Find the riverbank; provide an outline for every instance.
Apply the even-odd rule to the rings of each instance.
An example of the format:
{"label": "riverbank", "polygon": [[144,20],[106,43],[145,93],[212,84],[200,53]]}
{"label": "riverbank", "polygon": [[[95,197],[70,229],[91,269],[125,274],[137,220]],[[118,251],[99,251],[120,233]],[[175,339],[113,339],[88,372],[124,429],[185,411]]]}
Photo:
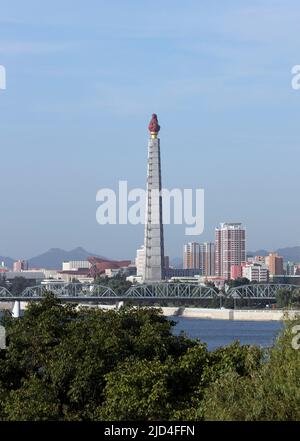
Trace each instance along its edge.
{"label": "riverbank", "polygon": [[283,321],[273,320],[266,321],[258,320],[230,320],[197,318],[193,317],[192,318],[179,316],[170,316],[168,318],[176,322],[172,332],[177,335],[183,332],[187,337],[194,339],[198,339],[202,342],[206,343],[209,351],[212,351],[220,347],[224,347],[238,341],[243,345],[256,345],[262,348],[269,348],[274,344],[279,333],[284,329],[284,325]]}
{"label": "riverbank", "polygon": [[270,310],[266,309],[258,310],[243,310],[203,308],[167,307],[162,308],[164,316],[175,316],[189,318],[198,318],[218,320],[259,321],[282,321],[286,315],[290,318],[294,318],[300,311],[292,310]]}
{"label": "riverbank", "polygon": [[[290,318],[294,318],[298,313],[300,316],[300,311],[294,310],[258,309],[260,310],[221,309],[208,308],[174,307],[161,307],[162,311],[165,316],[170,316],[190,318],[197,318],[217,320],[255,321],[282,321],[286,315]],[[82,304],[82,306],[97,307],[105,309],[113,309],[117,308],[117,305],[102,305]],[[13,302],[2,303],[0,307],[1,310],[8,310],[12,311],[14,304]],[[27,306],[27,302],[21,302],[20,306],[23,311]]]}

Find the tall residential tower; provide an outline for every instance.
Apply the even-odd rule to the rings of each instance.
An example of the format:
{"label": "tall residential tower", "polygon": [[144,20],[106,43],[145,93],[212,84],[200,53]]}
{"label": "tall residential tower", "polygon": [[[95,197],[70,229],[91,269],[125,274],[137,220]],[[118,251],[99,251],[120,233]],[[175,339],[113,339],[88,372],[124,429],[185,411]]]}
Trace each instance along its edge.
{"label": "tall residential tower", "polygon": [[241,223],[221,223],[219,228],[216,228],[215,251],[215,269],[216,275],[229,279],[231,276],[231,265],[241,265],[246,259],[246,233]]}
{"label": "tall residential tower", "polygon": [[164,241],[163,232],[162,211],[161,180],[160,144],[160,140],[157,136],[160,129],[156,114],[153,114],[149,125],[150,137],[148,144],[147,188],[146,203],[145,231],[144,240],[145,264],[143,278],[145,283],[158,282],[164,280]]}
{"label": "tall residential tower", "polygon": [[213,276],[215,273],[215,248],[214,243],[207,242],[203,243],[190,242],[190,243],[184,245],[183,262],[183,269],[199,269],[199,275]]}

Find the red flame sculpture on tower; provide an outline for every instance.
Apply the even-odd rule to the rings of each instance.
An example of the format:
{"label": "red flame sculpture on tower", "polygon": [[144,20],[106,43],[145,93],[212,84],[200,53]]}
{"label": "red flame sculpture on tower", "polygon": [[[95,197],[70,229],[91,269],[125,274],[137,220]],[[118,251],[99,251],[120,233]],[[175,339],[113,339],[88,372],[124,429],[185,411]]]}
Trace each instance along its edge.
{"label": "red flame sculpture on tower", "polygon": [[160,130],[160,125],[159,127],[157,116],[156,114],[152,114],[152,118],[149,124],[148,128],[151,134],[153,135],[157,135]]}

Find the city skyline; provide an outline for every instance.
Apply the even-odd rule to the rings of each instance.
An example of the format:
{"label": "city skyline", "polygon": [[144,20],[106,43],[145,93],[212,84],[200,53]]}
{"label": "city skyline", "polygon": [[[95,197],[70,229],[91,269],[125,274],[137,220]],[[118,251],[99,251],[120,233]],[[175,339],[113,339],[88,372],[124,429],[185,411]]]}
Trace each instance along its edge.
{"label": "city skyline", "polygon": [[[41,248],[41,253],[33,254],[19,254],[15,255],[11,253],[2,253],[0,248],[0,256],[5,259],[6,257],[15,261],[25,261],[36,258],[49,252],[57,250],[69,253],[73,251],[76,253],[81,250],[85,252],[88,251],[86,247],[77,244],[72,248],[67,249],[62,246],[58,245],[58,246],[47,248],[49,249]],[[292,249],[299,248],[299,257],[288,259],[293,261],[300,261],[300,245],[295,245],[272,248],[266,248],[261,246],[256,248],[257,249],[246,247],[246,253],[250,255],[254,253],[264,251],[269,253],[275,252],[279,249],[287,250]],[[200,240],[202,237],[202,235],[198,236],[193,236],[195,240],[189,241],[190,236],[186,236],[182,246],[183,250],[188,243],[205,244],[215,244],[215,235],[212,235],[212,239],[210,241],[206,241]],[[96,256],[103,257],[109,259],[119,259],[113,254],[104,254],[100,250],[90,249],[88,254],[92,256]],[[184,265],[184,259],[182,256],[182,249],[177,249],[174,254],[168,254],[171,259],[175,259],[182,258],[182,262]],[[135,257],[136,250],[134,250],[133,256],[125,253],[125,257],[132,259],[134,262],[136,255]],[[230,224],[233,222],[219,222],[219,224]],[[137,247],[143,246],[143,240]],[[217,225],[214,229],[214,234],[218,227]]]}
{"label": "city skyline", "polygon": [[185,237],[183,225],[171,225],[165,228],[165,253],[177,257],[186,241],[211,242],[215,227],[220,222],[242,222],[248,229],[248,249],[275,249],[300,244],[300,210],[295,202],[300,186],[297,166],[299,155],[298,117],[300,93],[291,88],[291,67],[299,63],[299,43],[293,36],[300,19],[300,5],[295,1],[279,2],[255,1],[248,5],[232,0],[223,4],[213,1],[203,7],[196,1],[190,1],[191,8],[168,1],[151,8],[134,1],[129,5],[119,4],[119,8],[92,0],[89,8],[77,6],[70,17],[71,2],[44,5],[31,0],[22,5],[13,1],[3,6],[1,12],[0,64],[6,68],[7,88],[0,91],[1,133],[1,181],[0,254],[26,259],[53,247],[71,249],[79,245],[109,257],[120,259],[135,256],[135,251],[143,242],[144,225],[99,226],[95,220],[96,194],[100,187],[116,188],[119,179],[128,179],[130,188],[145,187],[146,143],[145,124],[152,112],[160,114],[164,184],[168,188],[205,188],[205,230],[200,237]]}
{"label": "city skyline", "polygon": [[[5,256],[0,254],[1,260],[0,265],[3,260],[6,264],[6,259],[10,259],[12,264],[8,265],[12,267],[14,262],[21,261],[27,262],[32,260],[36,262],[36,259],[44,258],[49,255],[51,259],[56,256],[56,252],[60,255],[67,256],[60,259],[62,262],[77,259],[84,259],[88,256],[94,256],[110,260],[116,260],[115,256],[111,255],[109,256],[105,256],[95,250],[87,250],[83,247],[79,246],[70,250],[66,250],[60,247],[51,248],[47,250],[43,250],[42,254],[29,256],[25,258],[24,256],[17,256],[9,255]],[[248,249],[246,251],[247,256],[251,257],[252,256],[267,255],[270,253],[276,253],[285,254],[285,262],[300,262],[300,246],[294,246],[290,247],[285,247],[278,249],[265,249],[261,248],[256,250]],[[215,245],[215,242],[188,242],[183,245],[183,249],[179,250],[177,254],[168,256],[172,262],[176,262],[183,266],[184,264],[184,250],[186,245],[196,243],[194,244],[207,245],[205,246]],[[34,264],[29,267],[34,268],[42,267],[45,264]],[[128,256],[126,257],[134,262],[136,258],[136,255],[134,256]],[[141,249],[145,246],[141,244],[139,248],[135,252]],[[84,255],[84,257],[78,257],[78,253]],[[59,257],[55,257],[56,260]]]}

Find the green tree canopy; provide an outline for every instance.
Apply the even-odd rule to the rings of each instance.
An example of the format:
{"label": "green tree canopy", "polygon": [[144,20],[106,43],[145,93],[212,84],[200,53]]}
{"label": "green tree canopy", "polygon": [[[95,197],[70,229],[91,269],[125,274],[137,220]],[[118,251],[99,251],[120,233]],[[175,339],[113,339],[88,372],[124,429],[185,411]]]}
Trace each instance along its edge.
{"label": "green tree canopy", "polygon": [[20,420],[200,420],[259,420],[270,419],[279,420],[300,419],[300,350],[293,349],[294,326],[300,324],[300,318],[287,322],[286,328],[272,349],[266,352],[255,346],[236,343],[208,352],[206,345],[197,340],[190,340],[182,334],[177,336],[172,332],[175,322],[165,318],[159,309],[130,307],[105,311],[97,308],[79,307],[73,304],[63,304],[50,293],[42,302],[30,304],[23,317],[16,319],[5,313],[3,320],[7,335],[7,349],[0,350],[0,420]]}

